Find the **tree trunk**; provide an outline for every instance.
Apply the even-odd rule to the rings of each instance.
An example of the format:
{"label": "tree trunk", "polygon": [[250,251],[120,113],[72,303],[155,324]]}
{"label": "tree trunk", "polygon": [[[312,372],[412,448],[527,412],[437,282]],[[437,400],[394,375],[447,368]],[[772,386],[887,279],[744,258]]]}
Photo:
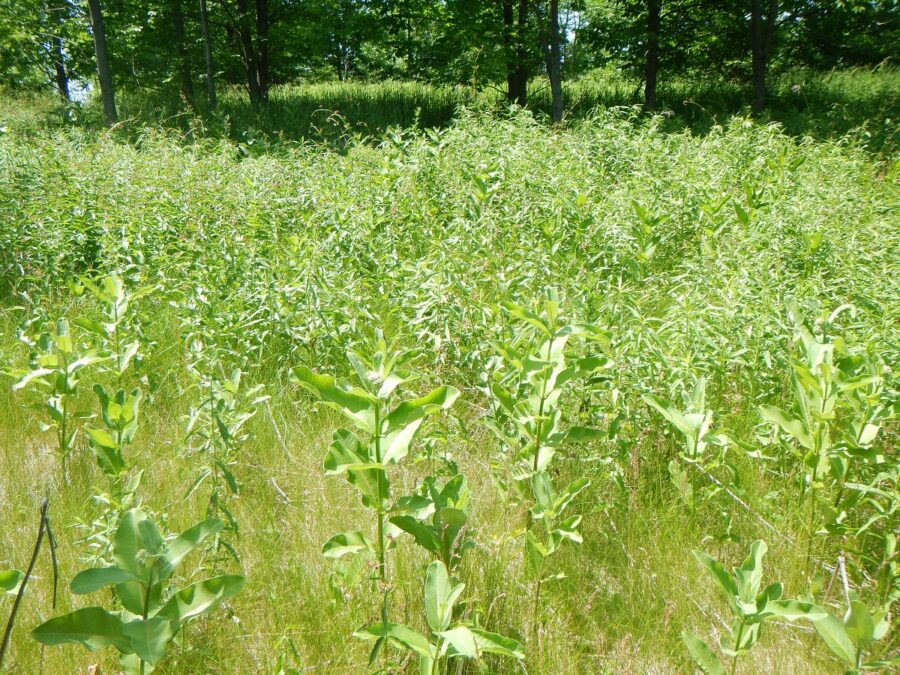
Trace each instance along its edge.
{"label": "tree trunk", "polygon": [[193,84],[185,39],[185,32],[184,17],[181,0],[175,0],[173,6],[173,19],[175,38],[179,61],[180,83],[181,92],[184,97],[189,103],[193,104],[194,97]]}
{"label": "tree trunk", "polygon": [[261,104],[261,93],[255,48],[254,48],[252,31],[248,7],[246,0],[238,0],[238,36],[243,54],[247,77],[248,91],[251,104],[256,105]]}
{"label": "tree trunk", "polygon": [[563,114],[563,95],[561,83],[561,61],[559,15],[559,7],[558,0],[550,0],[550,19],[549,23],[550,37],[550,44],[548,72],[551,87],[552,101],[552,118],[555,124],[561,122]]}
{"label": "tree trunk", "polygon": [[54,38],[54,62],[55,80],[58,91],[61,97],[66,101],[70,101],[69,81],[64,61],[63,44],[61,36]]}
{"label": "tree trunk", "polygon": [[269,45],[268,41],[269,23],[268,0],[256,0],[256,9],[257,49],[256,56],[257,78],[259,89],[259,101],[264,104],[268,102],[268,94],[270,85],[269,68]]}
{"label": "tree trunk", "polygon": [[88,0],[98,73],[104,112],[107,122],[111,126],[117,122],[113,80],[109,64],[104,25],[101,11],[100,0]]}
{"label": "tree trunk", "polygon": [[199,0],[200,12],[200,21],[204,52],[206,76],[206,88],[208,104],[210,109],[215,109],[217,101],[215,82],[215,70],[209,26],[209,18],[206,0]]}
{"label": "tree trunk", "polygon": [[518,97],[517,64],[515,56],[516,51],[513,45],[515,28],[513,10],[513,0],[503,0],[502,6],[504,27],[503,36],[504,49],[506,58],[507,84],[507,99],[509,103],[515,103]]}
{"label": "tree trunk", "polygon": [[211,42],[210,37],[208,12],[206,0],[200,0],[200,19],[202,36],[203,40],[206,71],[206,86],[209,108],[214,109],[217,103],[216,91],[214,77],[215,72]]}
{"label": "tree trunk", "polygon": [[527,25],[528,11],[527,0],[518,0],[518,16],[515,15],[514,0],[503,0],[504,38],[504,44],[506,55],[507,79],[507,98],[509,102],[524,107],[527,102],[527,66],[525,62],[527,55],[524,42],[524,32]]}
{"label": "tree trunk", "polygon": [[527,88],[528,76],[527,53],[525,40],[526,36],[528,17],[528,0],[519,0],[518,5],[518,10],[516,40],[517,46],[516,61],[517,65],[516,70],[516,90],[517,96],[516,100],[517,104],[523,107],[527,104]]}
{"label": "tree trunk", "polygon": [[762,0],[752,0],[751,13],[752,55],[752,71],[753,93],[752,109],[754,114],[759,114],[766,108],[767,98],[766,73],[773,39],[778,8],[778,0],[770,0],[768,6],[768,16],[762,17]]}
{"label": "tree trunk", "polygon": [[659,60],[659,40],[661,5],[661,0],[647,0],[647,46],[645,76],[645,101],[644,106],[646,110],[651,111],[656,108],[656,89]]}
{"label": "tree trunk", "polygon": [[[578,77],[578,67],[577,58],[580,45],[578,39],[581,32],[581,13],[577,12],[575,16],[575,23],[573,31],[572,29],[573,39],[568,54],[570,54],[571,63],[569,70],[573,77]],[[569,23],[567,17],[567,32]],[[567,66],[568,64],[568,57],[567,59]]]}

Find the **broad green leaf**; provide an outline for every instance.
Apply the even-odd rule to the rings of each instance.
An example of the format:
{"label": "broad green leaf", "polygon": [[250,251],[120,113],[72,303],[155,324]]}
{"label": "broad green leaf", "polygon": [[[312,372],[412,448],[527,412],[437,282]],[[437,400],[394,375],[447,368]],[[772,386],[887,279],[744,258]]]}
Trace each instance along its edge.
{"label": "broad green leaf", "polygon": [[362,532],[358,531],[347,532],[336,535],[331,538],[323,545],[322,554],[327,558],[339,558],[349,554],[355,554],[363,551],[367,551],[374,554],[375,549]]}
{"label": "broad green leaf", "polygon": [[757,607],[761,610],[765,607],[767,607],[769,602],[778,600],[782,597],[784,589],[782,583],[772,583],[760,592],[756,598]]}
{"label": "broad green leaf", "polygon": [[842,623],[832,615],[828,614],[827,616],[813,622],[814,627],[826,644],[838,657],[851,666],[855,665],[855,648],[853,643]]}
{"label": "broad green leaf", "polygon": [[300,366],[292,370],[293,376],[300,385],[318,395],[322,400],[331,405],[349,417],[363,429],[370,432],[374,431],[376,403],[376,399],[362,389],[343,386],[332,376],[316,374],[306,367]]}
{"label": "broad green leaf", "polygon": [[516,415],[515,407],[516,401],[508,391],[498,382],[493,382],[491,385],[491,391],[494,396],[503,409],[510,415]]}
{"label": "broad green leaf", "polygon": [[[324,465],[326,474],[345,474],[348,481],[360,491],[363,504],[370,508],[379,509],[383,501],[388,500],[388,484],[387,477],[381,465],[369,462],[369,452],[351,431],[339,428],[333,435],[333,441],[325,458]],[[379,474],[381,477],[379,493]]]}
{"label": "broad green leaf", "polygon": [[389,374],[384,380],[376,396],[381,399],[387,399],[397,387],[417,377],[417,375],[406,371],[396,371]]}
{"label": "broad green leaf", "polygon": [[887,672],[893,672],[889,670],[900,665],[900,655],[892,657],[864,663],[861,667],[861,670],[884,670]]}
{"label": "broad green leaf", "polygon": [[117,442],[109,432],[103,429],[89,427],[85,427],[85,430],[89,437],[91,442],[103,448],[117,450],[119,446]]}
{"label": "broad green leaf", "polygon": [[436,554],[440,553],[440,545],[436,534],[433,527],[429,524],[417,520],[412,516],[404,515],[390,518],[390,522],[414,537],[417,544],[429,551]]}
{"label": "broad green leaf", "polygon": [[126,468],[122,453],[116,448],[105,448],[96,444],[92,446],[94,452],[94,456],[97,460],[97,464],[106,475],[116,478],[122,475]]}
{"label": "broad green leaf", "polygon": [[577,531],[582,519],[581,515],[577,515],[566,519],[560,522],[553,531],[552,535],[555,541],[555,545],[558,546],[562,539],[568,539],[574,543],[579,544],[583,542],[581,534]]}
{"label": "broad green leaf", "polygon": [[462,474],[458,474],[447,482],[441,490],[440,495],[437,501],[440,505],[451,506],[460,509],[465,509],[468,502],[469,492],[465,476]]}
{"label": "broad green leaf", "polygon": [[590,340],[598,341],[605,346],[608,346],[611,335],[610,331],[588,324],[569,324],[559,329],[556,334],[561,336],[564,335],[570,335]]}
{"label": "broad green leaf", "polygon": [[581,478],[574,481],[570,484],[556,497],[553,508],[554,512],[558,515],[564,512],[573,499],[581,492],[590,485],[590,480],[586,478]]}
{"label": "broad green leaf", "polygon": [[367,449],[353,432],[346,429],[339,429],[334,432],[332,443],[324,461],[324,467],[326,475],[339,475],[352,468],[367,468],[379,466],[373,463],[369,457]]}
{"label": "broad green leaf", "polygon": [[[145,535],[150,535],[160,544],[161,538],[155,525],[149,528],[146,524],[149,520],[146,514],[139,509],[132,509],[123,516],[113,540],[114,561],[117,567],[129,571],[144,582],[149,581],[149,569],[145,566],[146,555],[140,552],[148,548]],[[127,581],[116,586],[116,592],[125,609],[135,614],[142,615],[144,611],[144,603],[146,598],[145,587],[139,582]],[[159,600],[162,590],[160,584],[155,583],[151,586],[150,599],[150,607],[154,607]]]}
{"label": "broad green leaf", "polygon": [[513,639],[505,637],[495,633],[472,627],[471,631],[475,639],[476,644],[480,652],[489,653],[516,658],[517,659],[524,659],[524,649],[521,643]]}
{"label": "broad green leaf", "polygon": [[[751,648],[758,640],[762,622],[755,622],[746,626],[741,637],[739,647],[739,651],[745,652]],[[733,658],[734,653],[723,648],[723,653]],[[732,640],[736,640],[736,632],[732,633]],[[737,631],[736,625],[732,630]]]}
{"label": "broad green leaf", "polygon": [[126,346],[122,352],[117,355],[117,372],[120,374],[124,373],[127,369],[131,361],[137,353],[140,347],[140,342],[133,342]]}
{"label": "broad green leaf", "polygon": [[395,463],[404,457],[415,434],[425,417],[440,410],[449,408],[455,401],[459,395],[459,391],[451,386],[442,386],[435,389],[426,396],[402,402],[385,418],[383,425],[384,436],[381,446],[382,455],[381,459],[383,464]]}
{"label": "broad green leaf", "polygon": [[707,646],[705,642],[689,632],[682,632],[682,639],[690,655],[695,662],[706,675],[725,675],[726,671],[718,656]]}
{"label": "broad green leaf", "polygon": [[762,560],[768,548],[765,542],[761,540],[756,540],[751,545],[751,552],[744,561],[740,569],[734,571],[737,578],[740,600],[746,603],[755,602],[755,596],[758,594],[763,572],[762,565]]}
{"label": "broad green leaf", "polygon": [[606,437],[606,432],[601,430],[587,427],[573,426],[568,429],[565,434],[565,441],[573,443],[588,443],[594,441],[601,440]]}
{"label": "broad green leaf", "polygon": [[70,364],[69,364],[67,369],[69,373],[75,373],[85,367],[97,363],[109,360],[113,357],[96,354],[86,354]]}
{"label": "broad green leaf", "polygon": [[435,632],[447,630],[452,619],[453,609],[456,600],[465,587],[462,583],[452,587],[446,567],[442,561],[434,561],[427,567],[424,596],[426,617],[429,627]]}
{"label": "broad green leaf", "polygon": [[875,628],[875,623],[872,615],[868,607],[863,603],[858,600],[851,600],[849,608],[844,618],[843,624],[849,638],[856,643],[859,649],[864,649],[868,644],[874,640]]}
{"label": "broad green leaf", "polygon": [[[140,582],[129,581],[116,586],[116,594],[123,607],[133,614],[142,615],[144,610],[144,603],[146,596],[146,587]],[[162,589],[160,584],[155,584],[151,587],[150,600],[150,607],[153,608],[158,604],[161,594]]]}
{"label": "broad green leaf", "polygon": [[18,570],[11,569],[0,572],[0,591],[10,594],[14,594],[17,593],[21,582],[25,574]]}
{"label": "broad green leaf", "polygon": [[16,391],[21,389],[28,385],[28,383],[35,379],[40,379],[47,375],[55,373],[54,369],[42,368],[38,368],[28,373],[22,377],[12,386],[12,390]]}
{"label": "broad green leaf", "polygon": [[536,503],[534,511],[538,517],[546,512],[553,512],[556,499],[556,494],[553,489],[551,480],[549,474],[544,471],[538,471],[532,474],[532,490]]}
{"label": "broad green leaf", "polygon": [[160,581],[168,578],[184,558],[198,546],[204,539],[221,531],[225,524],[221,519],[211,518],[205,520],[190,528],[169,543],[162,557],[157,565],[157,573],[156,580]]}
{"label": "broad green leaf", "polygon": [[120,415],[122,420],[126,422],[132,422],[137,418],[141,400],[142,398],[142,393],[139,388],[135,388],[126,398]]}
{"label": "broad green leaf", "polygon": [[884,607],[872,613],[874,625],[873,640],[877,641],[882,639],[887,633],[890,627],[890,621],[888,612]]}
{"label": "broad green leaf", "polygon": [[163,552],[164,544],[164,539],[158,527],[155,522],[148,518],[137,523],[139,535],[142,543],[143,549],[152,556],[157,556]]}
{"label": "broad green leaf", "polygon": [[[156,666],[148,662],[142,662],[140,658],[134,653],[128,654],[121,654],[119,658],[119,664],[121,668],[121,675],[149,675],[156,671]],[[141,672],[141,664],[143,663],[143,674]]]}
{"label": "broad green leaf", "polygon": [[799,420],[788,416],[785,412],[778,408],[773,406],[763,405],[759,409],[762,416],[765,420],[777,425],[785,432],[792,436],[804,447],[808,449],[814,449],[814,443],[811,435],[803,423]]}
{"label": "broad green leaf", "polygon": [[109,585],[118,585],[130,581],[137,581],[139,580],[132,572],[114,567],[108,567],[104,568],[96,568],[85,570],[76,575],[72,580],[70,586],[71,591],[76,594],[87,594]]}
{"label": "broad green leaf", "polygon": [[426,658],[434,658],[434,647],[424,635],[406,625],[388,622],[379,622],[353,632],[354,637],[366,640],[377,640],[381,638],[386,638],[394,641],[403,647]]}
{"label": "broad green leaf", "polygon": [[802,619],[806,619],[815,622],[823,619],[829,615],[825,610],[812,603],[796,600],[775,600],[767,603],[765,610],[777,616],[792,621]]}
{"label": "broad green leaf", "polygon": [[159,611],[156,616],[170,620],[178,627],[182,624],[196,617],[207,614],[213,611],[223,602],[237,594],[243,587],[245,580],[243,576],[235,575],[224,575],[195,583],[176,592]]}
{"label": "broad green leaf", "polygon": [[105,646],[112,646],[124,653],[128,653],[132,650],[130,640],[124,635],[122,619],[118,616],[98,607],[88,607],[50,620],[40,625],[32,631],[32,637],[40,643],[46,645],[57,645],[71,643],[80,644],[92,651]]}
{"label": "broad green leaf", "polygon": [[703,552],[694,550],[693,553],[698,562],[706,568],[713,578],[730,599],[735,599],[738,595],[738,590],[734,580],[724,567],[720,563]]}
{"label": "broad green leaf", "polygon": [[602,368],[606,368],[612,366],[612,362],[607,356],[588,356],[590,357],[580,358],[575,361],[578,372],[582,375],[588,375]]}
{"label": "broad green leaf", "polygon": [[478,650],[474,635],[466,626],[458,626],[449,630],[436,632],[438,635],[446,641],[444,645],[444,650],[451,649],[447,652],[452,656],[456,656],[473,659],[478,657]]}
{"label": "broad green leaf", "polygon": [[139,509],[132,509],[123,516],[114,537],[114,558],[118,567],[129,571],[140,577],[140,567],[137,559],[139,550],[144,547],[137,531],[139,523],[147,519],[146,514]]}
{"label": "broad green leaf", "polygon": [[534,574],[539,574],[542,568],[544,561],[548,554],[546,547],[537,538],[530,530],[526,534],[526,560],[529,570]]}
{"label": "broad green leaf", "polygon": [[440,528],[440,553],[442,560],[452,567],[452,561],[454,554],[458,553],[457,549],[465,543],[460,535],[467,522],[467,516],[462,510],[450,507],[444,507],[435,518],[435,525]]}
{"label": "broad green leaf", "polygon": [[538,329],[541,333],[549,338],[552,334],[551,326],[541,317],[530,310],[511,302],[506,301],[501,303],[501,307],[512,316],[528,323]]}
{"label": "broad green leaf", "polygon": [[698,433],[699,427],[695,418],[690,415],[686,415],[677,409],[670,402],[655,396],[646,394],[642,396],[643,400],[658,411],[661,415],[681,432],[683,436],[692,441],[696,439]]}
{"label": "broad green leaf", "polygon": [[[434,659],[430,657],[420,656],[419,661],[419,666],[418,671],[419,675],[433,675],[434,663]],[[374,662],[370,660],[370,667]]]}
{"label": "broad green leaf", "polygon": [[96,334],[105,338],[109,337],[109,334],[103,325],[89,318],[77,318],[73,320],[73,324],[82,328],[92,333]]}
{"label": "broad green leaf", "polygon": [[429,498],[422,495],[412,495],[399,498],[390,511],[403,515],[410,515],[420,522],[435,513],[435,503]]}
{"label": "broad green leaf", "polygon": [[124,624],[123,632],[129,639],[136,655],[149,663],[155,665],[165,656],[166,648],[175,634],[172,622],[159,617],[155,617],[146,620],[138,619]]}
{"label": "broad green leaf", "polygon": [[880,425],[866,423],[856,440],[857,444],[861,446],[869,446],[875,439],[880,429]]}

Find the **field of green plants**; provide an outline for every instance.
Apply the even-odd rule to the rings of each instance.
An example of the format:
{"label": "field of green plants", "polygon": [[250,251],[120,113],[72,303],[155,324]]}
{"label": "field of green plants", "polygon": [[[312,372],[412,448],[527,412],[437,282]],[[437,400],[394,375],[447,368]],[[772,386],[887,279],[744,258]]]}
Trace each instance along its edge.
{"label": "field of green plants", "polygon": [[839,125],[808,135],[740,116],[694,128],[625,108],[598,109],[555,129],[529,114],[458,109],[452,121],[291,143],[232,119],[229,133],[203,133],[203,119],[179,128],[144,125],[109,131],[46,122],[36,108],[6,100],[0,126],[0,627],[14,614],[1,666],[17,673],[117,672],[140,673],[645,673],[836,673],[896,668],[899,642],[891,624],[900,596],[897,363],[900,350],[900,168],[893,150],[894,123],[883,113],[844,136]]}

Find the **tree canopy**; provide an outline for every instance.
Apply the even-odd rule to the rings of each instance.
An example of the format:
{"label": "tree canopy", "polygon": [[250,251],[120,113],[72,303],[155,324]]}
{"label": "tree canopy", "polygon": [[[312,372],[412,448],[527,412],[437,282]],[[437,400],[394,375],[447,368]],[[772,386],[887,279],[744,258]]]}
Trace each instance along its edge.
{"label": "tree canopy", "polygon": [[[68,98],[70,81],[107,83],[106,87],[178,93],[194,104],[205,87],[209,104],[215,104],[213,84],[244,87],[252,104],[265,105],[271,85],[317,81],[401,79],[505,88],[510,100],[525,103],[524,81],[549,74],[555,97],[563,92],[552,80],[578,77],[596,68],[614,68],[646,86],[648,107],[653,107],[657,78],[680,76],[726,79],[754,84],[754,106],[765,104],[765,77],[774,70],[803,66],[820,69],[882,63],[896,53],[900,31],[899,0],[356,0],[0,0],[0,84],[17,89],[54,87]],[[106,40],[95,40],[99,27]]]}

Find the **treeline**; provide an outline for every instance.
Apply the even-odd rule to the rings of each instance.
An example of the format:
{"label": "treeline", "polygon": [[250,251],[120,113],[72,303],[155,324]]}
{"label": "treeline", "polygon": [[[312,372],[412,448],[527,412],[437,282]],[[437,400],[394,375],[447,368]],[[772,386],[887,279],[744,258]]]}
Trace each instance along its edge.
{"label": "treeline", "polygon": [[602,67],[616,67],[642,84],[646,108],[655,108],[657,82],[666,77],[722,78],[752,84],[751,104],[756,112],[765,109],[767,79],[773,70],[801,66],[820,69],[881,63],[896,53],[900,36],[899,0],[138,0],[0,0],[0,82],[10,89],[53,87],[68,100],[73,83],[98,82],[108,122],[116,122],[116,87],[178,94],[195,107],[214,108],[219,85],[242,85],[254,107],[266,105],[272,85],[293,82],[358,79],[406,79],[502,88],[511,102],[528,105],[527,82],[536,76],[548,77],[555,121],[563,117],[563,80]]}

